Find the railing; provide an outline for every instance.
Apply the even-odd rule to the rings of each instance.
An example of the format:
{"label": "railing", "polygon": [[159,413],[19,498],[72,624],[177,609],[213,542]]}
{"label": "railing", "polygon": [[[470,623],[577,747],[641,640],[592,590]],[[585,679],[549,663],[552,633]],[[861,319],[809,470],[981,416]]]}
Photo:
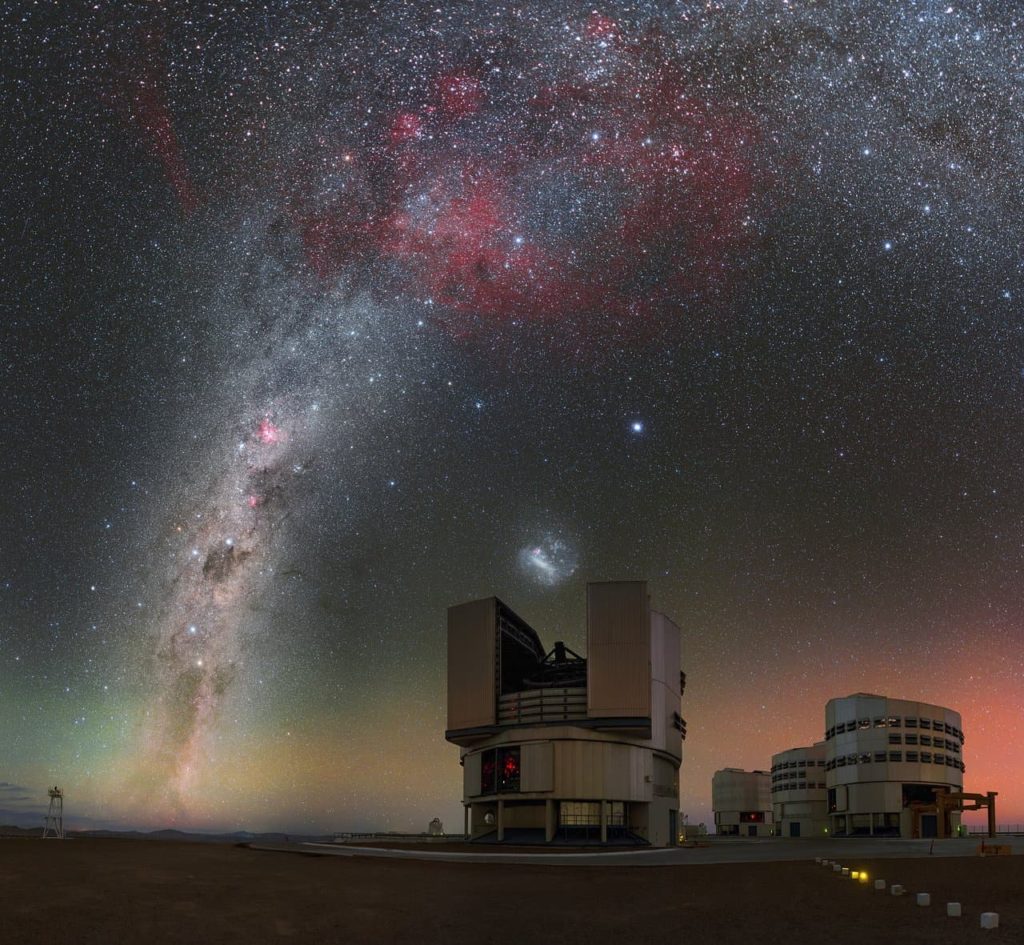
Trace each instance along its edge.
{"label": "railing", "polygon": [[[1009,834],[1024,835],[1024,824],[997,824],[996,829],[996,833],[1000,835],[1005,834]],[[987,836],[988,832],[987,826],[982,824],[970,824],[965,826],[970,836]]]}
{"label": "railing", "polygon": [[503,695],[499,697],[498,708],[498,723],[506,725],[511,724],[526,724],[576,720],[586,718],[587,710],[587,687],[570,687],[565,688],[535,689]]}

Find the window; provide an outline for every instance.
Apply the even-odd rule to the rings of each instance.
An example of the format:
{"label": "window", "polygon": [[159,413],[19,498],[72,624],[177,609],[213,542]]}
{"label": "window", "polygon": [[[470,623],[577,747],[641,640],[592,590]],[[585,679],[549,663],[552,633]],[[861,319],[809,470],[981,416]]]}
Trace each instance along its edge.
{"label": "window", "polygon": [[946,766],[956,766],[956,761],[951,755],[947,755],[945,760]]}
{"label": "window", "polygon": [[575,827],[580,826],[598,826],[600,822],[600,802],[578,801],[560,801],[559,806],[559,825]]}
{"label": "window", "polygon": [[846,757],[846,761],[848,765],[857,765],[857,754],[848,754]]}
{"label": "window", "polygon": [[483,753],[481,761],[481,794],[508,793],[517,793],[520,789],[520,748],[517,746],[492,749]]}
{"label": "window", "polygon": [[871,763],[872,757],[870,753],[862,753],[858,756],[858,760],[860,764],[864,764]]}
{"label": "window", "polygon": [[918,728],[918,722],[917,718],[911,717],[906,717],[904,721],[905,727],[912,728]]}
{"label": "window", "polygon": [[830,740],[834,737],[837,729],[833,726],[826,732],[826,740]]}
{"label": "window", "polygon": [[920,728],[923,729],[930,730],[932,725],[931,720],[922,718],[920,720]]}
{"label": "window", "polygon": [[835,763],[836,767],[843,767],[847,764],[845,756],[841,756],[836,759]]}
{"label": "window", "polygon": [[906,754],[906,761],[912,763],[918,763],[919,759],[918,751],[907,751]]}
{"label": "window", "polygon": [[885,717],[875,717],[873,721],[874,728],[881,728],[886,727],[887,721]]}
{"label": "window", "polygon": [[920,759],[921,763],[925,763],[930,764],[932,761],[932,752],[920,752]]}
{"label": "window", "polygon": [[823,759],[819,759],[816,763],[818,767],[822,767],[825,763]]}
{"label": "window", "polygon": [[932,746],[932,736],[922,735],[920,737],[920,744],[926,746]]}
{"label": "window", "polygon": [[945,765],[945,755],[937,752],[934,756],[934,763],[938,765]]}
{"label": "window", "polygon": [[904,740],[906,745],[918,745],[918,735],[909,733],[905,735]]}
{"label": "window", "polygon": [[942,732],[945,730],[945,723],[941,720],[933,720],[933,728],[935,731]]}
{"label": "window", "polygon": [[888,719],[888,727],[901,727],[901,717],[890,716]]}
{"label": "window", "polygon": [[894,745],[898,745],[902,744],[902,739],[901,735],[897,734],[890,734],[888,737],[889,744]]}
{"label": "window", "polygon": [[764,823],[765,819],[765,813],[761,811],[748,811],[739,813],[739,819],[741,823]]}
{"label": "window", "polygon": [[874,754],[874,762],[885,762],[887,757],[886,752],[884,751],[876,751]]}
{"label": "window", "polygon": [[889,762],[902,762],[902,752],[898,751],[889,751]]}
{"label": "window", "polygon": [[858,726],[860,730],[865,730],[871,728],[871,720],[866,718],[859,720]]}

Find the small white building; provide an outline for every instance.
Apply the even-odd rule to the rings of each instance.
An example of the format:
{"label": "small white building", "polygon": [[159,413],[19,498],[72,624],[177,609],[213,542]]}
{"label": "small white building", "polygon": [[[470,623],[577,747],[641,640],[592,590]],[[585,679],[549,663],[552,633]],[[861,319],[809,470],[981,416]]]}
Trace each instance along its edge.
{"label": "small white building", "polygon": [[[915,811],[914,806],[934,803],[935,790],[962,792],[964,765],[962,751],[964,740],[960,714],[943,706],[859,692],[848,697],[832,699],[826,705],[826,752],[825,775],[828,811],[833,836],[935,837],[939,834],[937,814]],[[944,836],[955,836],[962,815],[955,811],[945,813]]]}
{"label": "small white building", "polygon": [[712,781],[712,804],[717,834],[727,836],[765,837],[774,835],[774,828],[770,773],[759,770],[751,771],[735,768],[725,768],[714,773]]}
{"label": "small white building", "polygon": [[818,838],[827,836],[830,830],[825,772],[826,758],[826,743],[822,741],[810,746],[790,749],[772,756],[771,779],[771,792],[773,815],[776,831],[779,836],[794,838]]}

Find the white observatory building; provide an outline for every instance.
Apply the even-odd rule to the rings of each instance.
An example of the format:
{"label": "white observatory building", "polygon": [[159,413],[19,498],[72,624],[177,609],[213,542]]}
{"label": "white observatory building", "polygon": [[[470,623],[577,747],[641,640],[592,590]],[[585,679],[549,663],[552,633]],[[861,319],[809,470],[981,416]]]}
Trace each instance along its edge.
{"label": "white observatory building", "polygon": [[947,707],[865,693],[830,700],[826,705],[825,778],[827,789],[827,804],[832,836],[934,837],[955,835],[960,823],[960,810],[937,812],[915,813],[915,806],[934,802],[935,792],[962,793],[964,766],[962,751],[964,739],[960,714]]}
{"label": "white observatory building", "polygon": [[679,772],[686,725],[679,711],[685,676],[680,670],[680,631],[665,615],[651,609],[646,581],[589,583],[587,587],[587,655],[581,657],[559,641],[547,650],[535,630],[495,597],[449,607],[447,641],[448,706],[446,739],[461,748],[466,835],[478,842],[632,843],[659,846],[675,845],[679,831]]}

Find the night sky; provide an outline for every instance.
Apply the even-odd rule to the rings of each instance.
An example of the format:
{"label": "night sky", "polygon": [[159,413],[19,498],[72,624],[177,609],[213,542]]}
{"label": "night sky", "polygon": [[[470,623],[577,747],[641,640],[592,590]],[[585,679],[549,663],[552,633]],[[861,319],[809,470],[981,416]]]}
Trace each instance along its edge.
{"label": "night sky", "polygon": [[648,578],[655,606],[681,625],[687,685],[682,807],[692,822],[710,820],[710,774],[720,766],[769,767],[771,753],[823,737],[825,700],[861,690],[945,704],[963,713],[967,791],[1000,791],[999,822],[1024,822],[1024,263],[1024,19],[1016,2],[745,0],[619,4],[213,2],[7,5],[2,33],[2,305],[3,477],[0,549],[0,822],[37,823],[48,783],[65,786],[71,823],[299,831],[424,828],[433,815],[461,830],[459,750],[444,742],[446,606],[495,593],[552,641],[583,649],[586,580]]}

